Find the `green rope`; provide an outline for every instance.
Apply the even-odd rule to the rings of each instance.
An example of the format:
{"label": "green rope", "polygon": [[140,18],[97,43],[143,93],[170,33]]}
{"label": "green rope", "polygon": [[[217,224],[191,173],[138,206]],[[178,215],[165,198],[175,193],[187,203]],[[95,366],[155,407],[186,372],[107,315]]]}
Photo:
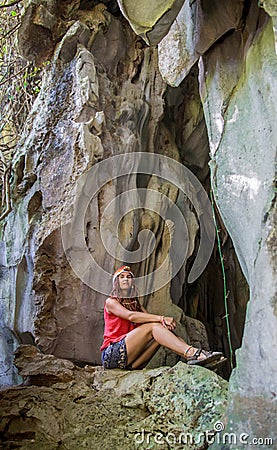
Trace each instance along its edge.
{"label": "green rope", "polygon": [[224,265],[224,261],[221,248],[221,243],[215,214],[214,203],[214,198],[212,190],[210,190],[212,209],[213,218],[215,226],[219,253],[221,265],[223,282],[224,296],[225,317],[226,319],[227,333],[230,355],[230,361],[231,369],[233,369],[234,368],[233,363],[233,352],[231,339],[230,326],[229,319],[228,304],[227,300],[228,296],[226,281],[225,269]]}

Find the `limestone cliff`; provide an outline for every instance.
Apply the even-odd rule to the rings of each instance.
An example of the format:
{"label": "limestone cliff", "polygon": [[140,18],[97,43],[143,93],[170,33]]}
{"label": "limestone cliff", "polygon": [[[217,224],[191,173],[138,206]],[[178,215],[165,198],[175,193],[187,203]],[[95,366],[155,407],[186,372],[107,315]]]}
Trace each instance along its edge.
{"label": "limestone cliff", "polygon": [[[23,55],[37,64],[49,60],[41,91],[33,107],[20,140],[10,182],[12,190],[12,210],[1,224],[1,298],[0,373],[3,387],[18,382],[13,366],[13,353],[19,342],[36,344],[43,353],[85,364],[97,365],[100,361],[99,349],[103,330],[103,304],[110,281],[107,277],[122,262],[127,262],[140,251],[140,259],[130,260],[137,277],[143,279],[150,273],[157,273],[153,280],[147,280],[143,302],[150,311],[173,315],[178,321],[178,333],[193,343],[224,350],[230,361],[221,374],[228,379],[232,366],[237,365],[231,376],[227,420],[236,422],[236,433],[247,432],[252,436],[273,436],[273,406],[276,393],[276,311],[274,167],[276,148],[276,8],[271,1],[183,1],[135,2],[130,0],[110,1],[30,1],[26,3],[18,36],[19,47]],[[223,259],[215,245],[197,278],[189,283],[189,275],[197,258],[203,236],[210,236],[211,223],[206,218],[203,229],[200,222],[208,207],[198,209],[202,190],[208,195],[213,191],[215,213]],[[199,180],[184,185],[175,167],[156,169],[155,162],[159,156],[172,158]],[[175,364],[179,359],[161,350],[151,367]],[[90,256],[103,271],[104,288],[92,289],[102,278],[86,262]],[[183,228],[174,227],[171,215],[176,205],[185,221]],[[185,252],[176,272],[175,265],[179,252],[172,250],[173,235],[178,236],[179,250]],[[67,250],[64,245],[71,222],[75,230]],[[120,155],[120,163],[114,168],[107,163]],[[166,178],[169,172],[174,173],[176,184]],[[150,247],[152,251],[146,259],[141,257]],[[225,268],[225,284],[222,279],[222,260]],[[100,187],[93,197],[90,193],[94,186]],[[227,286],[227,311],[223,296]],[[144,230],[149,232],[143,246]],[[125,155],[138,154],[135,160]]]}

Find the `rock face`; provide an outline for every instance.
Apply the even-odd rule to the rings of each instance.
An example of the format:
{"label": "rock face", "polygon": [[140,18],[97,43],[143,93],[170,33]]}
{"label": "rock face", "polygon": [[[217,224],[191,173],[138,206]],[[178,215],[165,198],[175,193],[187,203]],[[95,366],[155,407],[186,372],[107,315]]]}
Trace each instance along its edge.
{"label": "rock face", "polygon": [[[17,376],[12,367],[12,354],[18,343],[26,343],[26,333],[31,333],[42,351],[59,357],[95,364],[100,364],[100,348],[103,332],[103,304],[105,296],[86,285],[72,270],[65,255],[61,232],[61,225],[70,223],[79,193],[77,182],[82,175],[113,155],[136,152],[161,154],[173,158],[191,168],[205,187],[209,187],[209,153],[208,140],[197,80],[198,73],[195,69],[176,91],[166,85],[159,72],[157,49],[148,47],[130,29],[115,6],[98,4],[88,9],[79,9],[78,2],[67,2],[67,10],[61,9],[57,2],[28,2],[18,35],[24,56],[41,63],[52,55],[51,64],[46,72],[41,91],[31,112],[20,142],[14,166],[13,191],[13,210],[2,227],[1,268],[4,277],[1,286],[2,309],[0,319],[4,329],[0,340],[3,347],[1,385],[7,385],[16,382]],[[163,218],[163,204],[159,199],[147,200],[151,208],[135,209],[129,198],[129,212],[120,220],[118,230],[112,225],[118,212],[114,210],[108,221],[108,239],[104,247],[100,227],[105,209],[113,199],[131,190],[137,193],[140,188],[160,192],[169,198],[172,205],[177,204],[186,221],[187,236],[180,235],[180,244],[187,239],[188,249],[183,258],[183,264],[176,276],[171,277],[173,257],[167,261],[164,271],[169,280],[161,289],[143,298],[144,304],[150,311],[174,316],[178,322],[178,334],[193,344],[207,348],[211,345],[228,355],[229,349],[225,331],[222,285],[218,254],[214,253],[205,273],[191,286],[185,281],[199,244],[197,214],[186,197],[173,185],[150,174],[146,176],[134,174],[110,180],[88,204],[83,223],[84,230],[83,239],[90,255],[110,275],[128,257],[112,257],[108,252],[115,237],[129,251],[133,252],[139,245],[138,236],[141,230],[148,229],[154,234],[156,241],[155,248],[149,258],[133,265],[137,277],[142,277],[158,268],[170,252],[170,234]],[[235,269],[230,280],[230,295],[234,295],[233,309],[230,313],[233,326],[233,346],[240,346],[245,306],[248,297],[246,283],[236,297],[237,282],[242,276],[230,244],[226,257],[230,267]],[[161,350],[151,365],[175,364],[180,358]],[[51,36],[52,47],[39,46],[34,33],[40,33],[41,28]],[[111,288],[111,276],[105,289]],[[225,232],[226,248],[228,237]]]}
{"label": "rock face", "polygon": [[237,1],[231,2],[228,0],[221,1],[217,0],[215,1],[209,1],[204,4],[201,2],[184,2],[183,6],[169,31],[159,44],[159,67],[164,79],[172,86],[178,86],[201,56],[223,36],[228,33],[231,33],[239,27],[243,16],[243,11],[245,6],[243,1]]}
{"label": "rock face", "polygon": [[[276,152],[276,7],[272,1],[190,1],[159,1],[153,9],[151,2],[139,1],[134,9],[132,0],[96,2],[64,1],[28,1],[19,34],[19,45],[24,56],[38,63],[51,59],[40,94],[32,110],[14,162],[12,184],[13,210],[1,225],[1,305],[0,310],[1,384],[5,386],[19,381],[12,367],[12,354],[19,342],[24,343],[34,335],[36,344],[46,355],[42,359],[50,370],[54,356],[71,360],[61,369],[68,372],[69,390],[74,388],[73,361],[98,365],[100,361],[99,347],[102,339],[104,295],[91,289],[72,270],[64,251],[61,228],[75,217],[76,198],[88,197],[87,185],[80,187],[77,182],[85,172],[89,180],[90,170],[115,155],[138,152],[169,156],[192,171],[207,192],[212,188],[223,257],[215,249],[204,272],[192,285],[186,280],[196,255],[200,239],[197,213],[186,197],[175,186],[154,175],[139,175],[131,170],[127,177],[111,178],[88,204],[82,225],[84,241],[90,254],[108,274],[128,258],[111,257],[102,241],[101,222],[107,207],[118,197],[133,189],[136,199],[148,195],[137,192],[141,188],[165,194],[182,211],[189,232],[179,241],[187,240],[187,253],[181,268],[162,288],[145,296],[143,302],[149,311],[173,315],[178,321],[178,334],[194,343],[219,349],[229,356],[229,366],[223,375],[229,376],[234,349],[241,347],[237,354],[237,367],[232,373],[229,391],[228,428],[251,436],[275,438],[274,413],[276,358],[276,261],[274,167]],[[165,273],[172,274],[174,256],[170,252],[172,230],[163,216],[163,201],[155,200],[149,210],[133,208],[131,196],[129,213],[118,219],[122,206],[108,211],[109,248],[116,236],[127,252],[134,252],[140,247],[139,232],[149,229],[156,238],[154,250],[148,259],[133,263],[133,269],[139,278],[160,267],[166,259]],[[167,352],[160,352],[152,367],[176,363],[177,359]],[[71,247],[78,250],[79,228]],[[161,373],[183,367],[181,363],[172,369],[159,369]],[[227,292],[227,311],[224,303],[224,282]],[[85,381],[85,397],[92,395]],[[221,267],[222,260],[225,267],[223,283]],[[75,391],[69,397],[79,401]],[[51,383],[57,380],[48,372]],[[223,448],[238,448],[237,443]],[[121,13],[131,22],[132,30]],[[33,373],[34,380],[41,376]]]}
{"label": "rock face", "polygon": [[[222,20],[222,14],[217,15],[221,23],[217,26],[215,8],[202,10],[199,1],[193,8],[186,2],[169,31],[159,45],[159,63],[164,80],[177,87],[195,62],[199,59],[199,86],[209,138],[211,157],[210,163],[213,189],[218,207],[232,239],[244,273],[250,285],[250,299],[242,349],[238,351],[238,365],[231,379],[229,417],[230,429],[238,433],[247,432],[252,436],[276,438],[273,421],[276,414],[273,404],[276,390],[276,380],[274,376],[277,367],[276,352],[272,355],[268,345],[270,341],[276,347],[277,337],[275,298],[276,294],[276,257],[274,224],[275,219],[274,167],[276,155],[276,82],[277,64],[274,49],[276,10],[269,2],[262,2],[262,6],[274,18],[269,20],[253,1],[247,5],[240,2],[226,2],[225,12],[230,8],[227,20]],[[199,24],[206,15],[206,26],[200,26],[195,34],[195,23]],[[210,22],[214,25],[208,39],[204,37]],[[237,442],[229,448],[236,448],[243,445]],[[264,412],[264,408],[271,412],[270,417]],[[257,371],[257,364],[261,364],[263,368]],[[220,38],[216,46],[209,47]],[[257,360],[257,348],[260,356]]]}
{"label": "rock face", "polygon": [[144,39],[148,43],[153,45],[158,43],[164,35],[166,35],[184,2],[184,0],[176,0],[158,1],[151,5],[147,0],[140,1],[135,4],[129,0],[118,0],[119,6],[123,14],[129,21],[134,31]]}
{"label": "rock face", "polygon": [[50,355],[41,355],[32,346],[21,346],[17,352],[15,362],[23,376],[29,375],[29,386],[21,386],[9,389],[1,393],[0,406],[2,420],[0,426],[2,443],[5,449],[14,446],[24,449],[42,449],[62,447],[74,450],[86,448],[93,449],[122,448],[126,449],[141,448],[164,448],[185,449],[203,449],[207,440],[214,434],[214,425],[222,419],[227,400],[227,382],[209,370],[199,367],[190,367],[181,362],[171,368],[147,369],[140,371],[104,370],[100,367],[93,368],[87,366],[82,369],[67,361],[58,359]]}
{"label": "rock face", "polygon": [[[276,295],[276,256],[275,225],[276,221],[274,183],[277,133],[274,124],[277,112],[276,103],[277,87],[276,82],[277,66],[271,20],[264,27],[259,20],[259,27],[264,30],[258,35],[251,28],[251,23],[246,23],[254,42],[245,57],[242,36],[232,35],[233,44],[227,41],[222,43],[219,58],[216,50],[210,52],[210,58],[204,58],[201,73],[202,96],[208,127],[212,152],[211,168],[214,190],[221,213],[232,237],[241,266],[250,286],[250,300],[246,318],[243,346],[237,353],[237,367],[231,379],[229,420],[231,428],[237,422],[237,433],[246,431],[252,436],[270,437],[276,439],[274,423],[264,411],[271,411],[272,417],[277,413],[273,403],[276,390],[276,374],[277,360],[269,350],[268,343],[272,342],[276,347],[277,337],[277,325],[275,301]],[[228,85],[225,78],[230,62],[222,56],[227,54],[230,59],[230,44],[241,52],[241,66],[233,73]],[[211,72],[205,63],[214,65],[219,60],[228,62],[219,68],[216,78],[204,75]],[[258,350],[260,355],[258,359],[251,355]],[[246,104],[251,104],[251,109],[254,113],[249,113]],[[257,415],[264,418],[257,421]],[[262,366],[257,371],[257,363]],[[261,411],[261,397],[263,406]]]}

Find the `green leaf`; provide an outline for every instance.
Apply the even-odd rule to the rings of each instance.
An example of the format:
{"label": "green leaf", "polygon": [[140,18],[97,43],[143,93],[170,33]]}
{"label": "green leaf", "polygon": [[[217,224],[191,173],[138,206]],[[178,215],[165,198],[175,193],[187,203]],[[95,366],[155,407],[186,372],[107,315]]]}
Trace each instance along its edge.
{"label": "green leaf", "polygon": [[15,11],[11,11],[11,16],[15,17],[16,15],[17,17],[17,12]]}

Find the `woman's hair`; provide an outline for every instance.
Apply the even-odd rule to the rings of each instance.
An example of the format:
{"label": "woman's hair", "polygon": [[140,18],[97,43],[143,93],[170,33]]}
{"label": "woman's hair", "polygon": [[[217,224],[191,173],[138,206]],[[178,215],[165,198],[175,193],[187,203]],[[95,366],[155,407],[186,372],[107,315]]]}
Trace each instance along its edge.
{"label": "woman's hair", "polygon": [[[133,276],[132,277],[132,283],[128,297],[122,297],[122,294],[119,283],[119,274],[123,272],[122,270],[114,279],[113,284],[113,288],[111,292],[110,297],[115,299],[123,306],[127,309],[133,311],[137,311],[142,312],[141,306],[139,301],[138,298],[138,291],[135,285],[135,280]],[[126,270],[126,272],[130,272],[133,275],[131,271],[130,270]],[[117,272],[120,270],[116,271]]]}

